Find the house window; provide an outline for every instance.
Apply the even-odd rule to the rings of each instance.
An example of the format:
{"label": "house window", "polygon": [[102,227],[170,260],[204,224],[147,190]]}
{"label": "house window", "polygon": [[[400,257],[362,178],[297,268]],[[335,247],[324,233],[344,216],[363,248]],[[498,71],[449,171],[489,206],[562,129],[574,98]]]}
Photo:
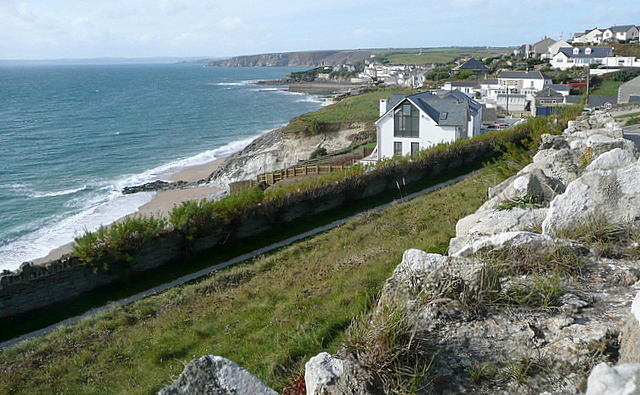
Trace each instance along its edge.
{"label": "house window", "polygon": [[402,146],[402,142],[394,142],[394,156],[401,156],[403,155]]}
{"label": "house window", "polygon": [[411,157],[413,157],[418,154],[419,148],[419,143],[417,142],[412,142],[411,145]]}
{"label": "house window", "polygon": [[402,105],[397,108],[394,113],[394,137],[419,137],[419,110],[406,100]]}

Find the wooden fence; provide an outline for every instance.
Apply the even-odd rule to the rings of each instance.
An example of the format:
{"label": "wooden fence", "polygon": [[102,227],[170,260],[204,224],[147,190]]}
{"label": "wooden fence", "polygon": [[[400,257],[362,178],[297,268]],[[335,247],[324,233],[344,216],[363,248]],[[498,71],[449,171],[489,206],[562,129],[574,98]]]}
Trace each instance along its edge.
{"label": "wooden fence", "polygon": [[303,176],[314,176],[328,174],[337,171],[343,170],[349,167],[349,165],[315,165],[313,166],[309,166],[293,167],[273,172],[260,174],[255,178],[257,179],[235,182],[230,184],[230,192],[231,194],[260,185],[270,186],[285,179]]}
{"label": "wooden fence", "polygon": [[322,175],[345,169],[345,165],[341,165],[337,166],[333,165],[318,165],[314,166],[293,167],[273,172],[261,174],[257,176],[257,184],[264,183],[269,186],[288,178],[312,175]]}

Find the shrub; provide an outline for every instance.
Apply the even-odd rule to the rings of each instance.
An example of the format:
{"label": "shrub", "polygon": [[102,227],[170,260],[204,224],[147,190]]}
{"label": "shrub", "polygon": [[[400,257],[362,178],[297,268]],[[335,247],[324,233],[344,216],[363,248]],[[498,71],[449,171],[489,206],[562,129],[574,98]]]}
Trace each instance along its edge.
{"label": "shrub", "polygon": [[151,216],[138,216],[127,217],[107,227],[102,226],[95,232],[85,231],[84,235],[76,237],[72,255],[79,259],[83,264],[95,266],[102,264],[101,269],[107,269],[101,261],[105,259],[109,260],[130,261],[133,253],[143,247],[150,241],[158,237],[167,230],[168,222],[164,219]]}

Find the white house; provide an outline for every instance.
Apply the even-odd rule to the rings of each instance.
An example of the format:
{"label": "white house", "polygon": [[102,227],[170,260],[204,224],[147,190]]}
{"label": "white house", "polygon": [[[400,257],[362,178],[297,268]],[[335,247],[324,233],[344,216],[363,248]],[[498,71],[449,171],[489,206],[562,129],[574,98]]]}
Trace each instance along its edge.
{"label": "white house", "polygon": [[441,143],[452,142],[459,139],[473,137],[479,134],[482,121],[482,105],[461,92],[456,90],[450,92],[440,91],[428,91],[410,95],[394,95],[388,100],[381,100],[380,107],[380,117],[375,123],[377,131],[377,146],[372,155],[362,162],[373,162],[396,156],[414,155],[419,151]]}
{"label": "white house", "polygon": [[446,81],[441,89],[449,91],[458,90],[472,98],[475,97],[476,92],[481,92],[480,84],[476,81],[466,81]]}
{"label": "white house", "polygon": [[586,30],[584,33],[576,34],[572,41],[573,43],[592,44],[600,44],[603,40],[603,36],[604,30],[599,29],[595,28],[590,30]]}
{"label": "white house", "polygon": [[504,70],[498,76],[498,85],[505,87],[509,87],[510,91],[509,93],[526,95],[531,100],[535,94],[543,89],[547,85],[551,84],[552,80],[539,71],[510,71]]}
{"label": "white house", "polygon": [[541,55],[541,58],[546,59],[550,59],[559,52],[560,48],[567,48],[571,47],[571,44],[564,40],[560,39],[550,46],[549,45],[548,52],[545,54]]}
{"label": "white house", "polygon": [[574,47],[572,48],[560,48],[557,54],[551,58],[550,64],[553,68],[565,70],[574,67],[588,67],[593,64],[601,65],[605,63],[605,58],[613,56],[613,47]]}
{"label": "white house", "polygon": [[604,31],[602,36],[604,41],[610,42],[615,41],[637,40],[639,36],[639,31],[637,27],[633,25],[621,25],[619,26],[613,26],[605,30]]}

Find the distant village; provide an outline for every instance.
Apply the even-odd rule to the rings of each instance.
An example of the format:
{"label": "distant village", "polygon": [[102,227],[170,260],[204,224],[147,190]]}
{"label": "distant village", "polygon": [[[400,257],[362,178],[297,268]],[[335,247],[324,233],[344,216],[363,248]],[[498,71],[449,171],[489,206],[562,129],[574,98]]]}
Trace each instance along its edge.
{"label": "distant village", "polygon": [[[528,116],[550,116],[562,106],[579,103],[586,99],[585,107],[598,107],[610,110],[617,105],[632,102],[640,102],[640,61],[632,56],[622,56],[614,54],[616,45],[623,43],[637,49],[639,30],[634,24],[600,29],[592,29],[576,35],[570,40],[544,38],[536,43],[522,45],[506,56],[461,59],[452,67],[406,65],[387,66],[372,58],[352,82],[358,83],[431,89],[411,95],[396,95],[380,102],[380,117],[375,123],[377,131],[377,147],[361,162],[370,163],[397,156],[413,156],[419,151],[439,143],[474,137],[491,129],[506,128],[523,121]],[[619,77],[613,86],[618,88],[615,95],[599,96],[589,94],[591,82],[608,74]]]}
{"label": "distant village", "polygon": [[[615,53],[614,43],[638,44],[639,28],[634,25],[615,25],[605,29],[594,28],[574,35],[571,39],[554,39],[546,37],[533,44],[525,44],[513,50],[512,60],[500,65],[499,69],[492,71],[492,63],[501,62],[498,58],[462,59],[451,70],[451,78],[443,78],[438,86],[429,85],[429,77],[438,65],[385,65],[374,57],[365,62],[364,69],[350,81],[354,83],[421,88],[426,86],[447,91],[458,90],[485,105],[485,117],[494,111],[518,117],[551,114],[554,107],[579,102],[583,97],[591,78],[622,70],[636,68],[640,73],[640,62],[635,56],[624,56]],[[640,76],[621,85],[616,96],[593,96],[588,98],[588,106],[601,107],[640,101]],[[566,81],[555,81],[544,72],[557,74],[558,71],[570,71],[579,77]],[[353,65],[334,66],[333,70],[355,71]]]}

